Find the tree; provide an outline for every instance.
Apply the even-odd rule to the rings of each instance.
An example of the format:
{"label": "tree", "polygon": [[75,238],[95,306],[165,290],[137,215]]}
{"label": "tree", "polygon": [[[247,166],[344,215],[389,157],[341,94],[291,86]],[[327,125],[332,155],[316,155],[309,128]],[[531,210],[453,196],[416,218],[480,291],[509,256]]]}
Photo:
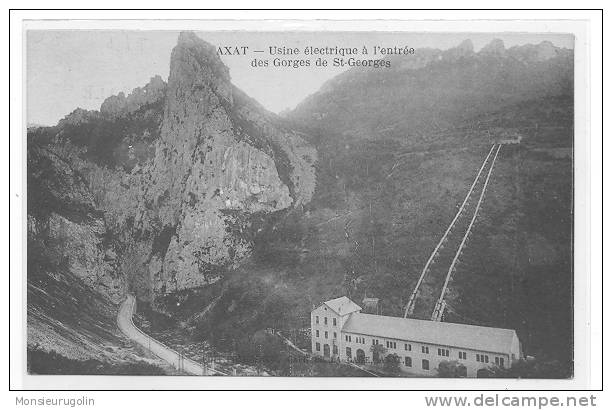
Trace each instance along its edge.
{"label": "tree", "polygon": [[383,346],[379,344],[375,344],[370,347],[370,351],[372,352],[373,356],[373,362],[377,364],[381,362],[381,358],[384,357],[384,356],[387,351],[387,349]]}
{"label": "tree", "polygon": [[343,279],[343,288],[350,299],[357,290],[358,280],[360,275],[358,265],[353,261],[349,260],[345,260],[343,264],[345,273]]}
{"label": "tree", "polygon": [[491,377],[502,378],[533,378],[550,379],[569,378],[572,374],[572,368],[571,363],[563,363],[555,360],[549,361],[534,359],[529,360],[520,360],[513,363],[511,369],[501,368],[496,366],[490,367]]}
{"label": "tree", "polygon": [[384,370],[390,373],[395,374],[399,373],[400,371],[400,358],[397,354],[393,353],[388,355],[384,358]]}
{"label": "tree", "polygon": [[438,376],[444,378],[458,378],[467,376],[467,370],[465,366],[457,361],[441,361],[438,367]]}

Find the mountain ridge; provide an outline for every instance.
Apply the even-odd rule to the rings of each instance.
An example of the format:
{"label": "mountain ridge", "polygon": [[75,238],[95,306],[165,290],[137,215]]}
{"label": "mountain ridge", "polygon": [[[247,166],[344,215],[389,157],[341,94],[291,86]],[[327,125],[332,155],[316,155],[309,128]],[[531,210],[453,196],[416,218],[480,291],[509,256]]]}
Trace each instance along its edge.
{"label": "mountain ridge", "polygon": [[[382,130],[393,128],[395,133],[422,134],[449,128],[461,121],[484,112],[493,112],[518,102],[550,95],[569,95],[573,89],[573,50],[556,47],[549,42],[543,42],[537,45],[527,44],[506,49],[501,40],[494,40],[477,52],[473,52],[473,44],[465,41],[458,46],[447,50],[431,49],[417,49],[414,55],[388,57],[393,63],[390,70],[371,69],[367,70],[351,69],[331,79],[283,117],[298,124],[307,134],[330,133],[334,131],[324,124],[341,123],[344,134],[352,133],[357,138],[379,138]],[[353,110],[342,111],[340,106],[332,105],[357,100]],[[368,109],[368,104],[374,104],[382,108],[375,112]],[[374,128],[364,125],[375,121],[380,125]],[[333,98],[326,98],[332,89],[335,94]],[[366,130],[368,137],[358,134]],[[394,104],[386,104],[387,99]]]}

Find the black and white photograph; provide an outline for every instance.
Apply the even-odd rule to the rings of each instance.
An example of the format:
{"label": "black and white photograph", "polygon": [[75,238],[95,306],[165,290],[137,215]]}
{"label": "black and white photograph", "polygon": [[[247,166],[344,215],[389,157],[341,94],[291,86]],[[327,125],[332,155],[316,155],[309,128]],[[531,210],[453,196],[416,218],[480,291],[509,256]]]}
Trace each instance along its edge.
{"label": "black and white photograph", "polygon": [[26,32],[27,136],[27,372],[34,375],[145,375],[565,379],[573,377],[573,233],[574,37],[570,34],[498,33],[205,32],[201,31],[33,30]]}
{"label": "black and white photograph", "polygon": [[[477,11],[454,20],[435,13],[384,19],[377,15],[305,13],[301,20],[282,13],[171,13],[118,13],[21,13],[18,30],[19,66],[11,58],[11,117],[10,156],[11,256],[8,280],[10,319],[10,377],[22,387],[47,390],[361,390],[466,391],[594,388],[604,363],[597,351],[603,292],[592,223],[598,220],[592,204],[600,188],[592,171],[592,147],[601,143],[590,109],[592,56],[590,26],[550,13],[550,20],[478,18]],[[72,397],[79,408],[98,405],[86,394]],[[37,403],[38,396],[16,396],[17,408]],[[160,396],[153,407],[177,405]],[[428,397],[426,407],[446,405]],[[470,398],[456,406],[480,406]],[[572,398],[556,398],[571,408]]]}

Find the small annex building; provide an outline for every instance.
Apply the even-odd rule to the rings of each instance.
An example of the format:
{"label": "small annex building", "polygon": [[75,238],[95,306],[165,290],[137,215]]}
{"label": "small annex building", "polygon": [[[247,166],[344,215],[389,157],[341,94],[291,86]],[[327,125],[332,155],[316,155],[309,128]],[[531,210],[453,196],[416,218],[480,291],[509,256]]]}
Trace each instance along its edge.
{"label": "small annex building", "polygon": [[[477,377],[480,370],[493,366],[509,368],[513,362],[521,358],[521,345],[515,330],[435,321],[421,320],[361,313],[361,307],[345,296],[322,303],[311,312],[312,354],[331,360],[363,364],[374,363],[384,359],[379,352],[384,350],[383,355],[396,354],[400,357],[402,370],[409,373],[436,377],[438,365],[443,361],[458,361],[466,367],[466,377]],[[385,349],[372,349],[372,345],[382,345]]]}

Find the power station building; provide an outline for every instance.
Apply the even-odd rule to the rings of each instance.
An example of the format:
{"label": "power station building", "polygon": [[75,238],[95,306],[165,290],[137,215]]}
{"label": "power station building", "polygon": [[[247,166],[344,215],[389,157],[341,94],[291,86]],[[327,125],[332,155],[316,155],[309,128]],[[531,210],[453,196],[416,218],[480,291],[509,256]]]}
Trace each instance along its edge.
{"label": "power station building", "polygon": [[[314,355],[332,360],[362,364],[375,363],[384,359],[385,355],[396,354],[400,357],[400,366],[404,372],[426,376],[436,376],[438,365],[443,361],[457,361],[465,366],[467,377],[477,377],[481,370],[493,366],[509,368],[513,362],[521,358],[521,346],[515,330],[452,323],[402,318],[361,313],[362,308],[348,298],[344,296],[323,303],[311,312],[312,351]],[[371,348],[375,345],[382,345],[383,348]]]}

